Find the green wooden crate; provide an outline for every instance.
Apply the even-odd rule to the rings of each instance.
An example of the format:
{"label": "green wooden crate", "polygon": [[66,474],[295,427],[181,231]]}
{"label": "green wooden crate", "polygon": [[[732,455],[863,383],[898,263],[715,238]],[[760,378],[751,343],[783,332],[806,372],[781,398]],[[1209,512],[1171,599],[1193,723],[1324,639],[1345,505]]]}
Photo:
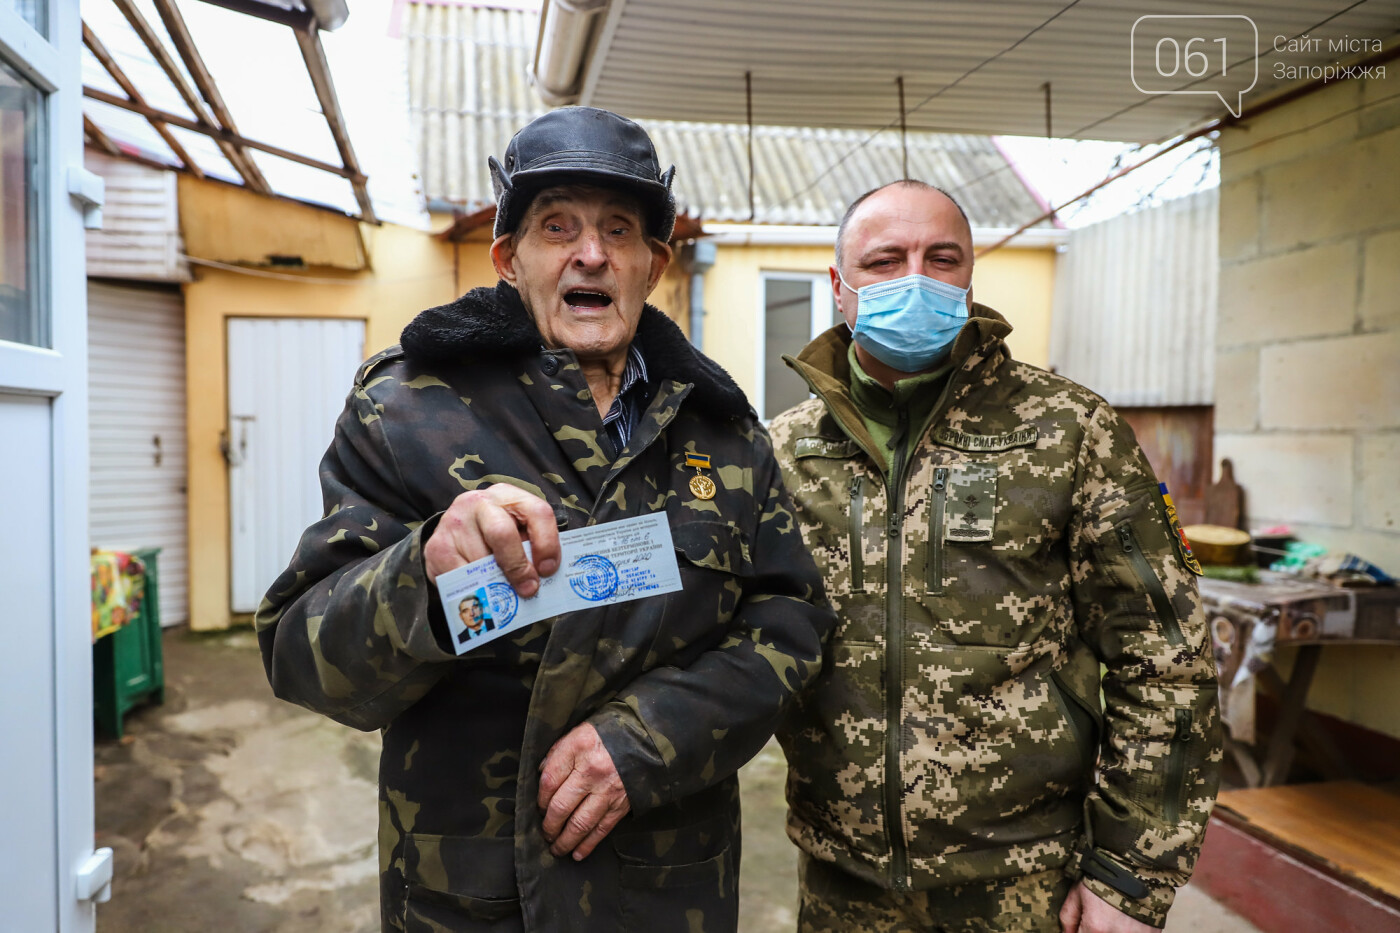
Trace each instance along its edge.
{"label": "green wooden crate", "polygon": [[136,616],[118,631],[100,638],[93,646],[94,720],[100,733],[113,738],[122,738],[124,716],[136,705],[149,701],[164,703],[163,659],[159,605],[159,579],[157,560],[160,548],[139,548],[129,552],[141,560],[146,567],[144,596]]}

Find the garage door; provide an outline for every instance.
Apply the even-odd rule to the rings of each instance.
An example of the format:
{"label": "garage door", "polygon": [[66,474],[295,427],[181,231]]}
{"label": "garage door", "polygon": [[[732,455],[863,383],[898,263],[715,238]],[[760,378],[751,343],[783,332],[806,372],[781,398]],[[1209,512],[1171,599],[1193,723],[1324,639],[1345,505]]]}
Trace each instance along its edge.
{"label": "garage door", "polygon": [[163,549],[159,557],[161,622],[167,626],[188,621],[184,310],[179,288],[121,285],[92,281],[88,282],[90,407],[90,540],[93,546],[122,548],[155,546]]}

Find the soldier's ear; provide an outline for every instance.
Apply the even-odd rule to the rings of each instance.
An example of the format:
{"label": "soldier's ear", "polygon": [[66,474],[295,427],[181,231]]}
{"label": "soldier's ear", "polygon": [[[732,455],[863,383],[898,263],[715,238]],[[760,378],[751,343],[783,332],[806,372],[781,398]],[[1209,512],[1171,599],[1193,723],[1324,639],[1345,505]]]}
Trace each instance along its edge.
{"label": "soldier's ear", "polygon": [[516,254],[515,233],[506,233],[495,239],[490,248],[490,254],[495,270],[500,278],[513,286],[517,286],[518,277],[513,265]]}

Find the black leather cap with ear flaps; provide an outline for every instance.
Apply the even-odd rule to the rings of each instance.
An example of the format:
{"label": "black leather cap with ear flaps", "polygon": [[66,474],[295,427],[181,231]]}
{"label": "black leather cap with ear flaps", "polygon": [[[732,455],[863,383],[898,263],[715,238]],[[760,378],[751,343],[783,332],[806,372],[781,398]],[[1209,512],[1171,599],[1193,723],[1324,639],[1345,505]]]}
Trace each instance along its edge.
{"label": "black leather cap with ear flaps", "polygon": [[671,187],[675,167],[661,172],[653,143],[644,129],[634,122],[608,111],[589,107],[565,107],[546,113],[519,130],[507,146],[502,163],[491,157],[487,158],[497,202],[494,237],[515,230],[534,196],[545,187],[573,182],[619,188],[639,197],[646,211],[649,235],[668,242],[675,226],[676,206]]}

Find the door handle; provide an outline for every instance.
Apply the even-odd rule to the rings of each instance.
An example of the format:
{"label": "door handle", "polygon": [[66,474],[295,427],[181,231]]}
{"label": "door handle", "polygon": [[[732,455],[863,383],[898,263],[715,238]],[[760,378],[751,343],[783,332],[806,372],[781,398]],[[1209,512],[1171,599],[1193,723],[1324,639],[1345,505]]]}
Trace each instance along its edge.
{"label": "door handle", "polygon": [[111,900],[111,885],[114,869],[113,850],[107,846],[95,850],[83,863],[76,874],[76,896],[79,901],[92,901],[96,903],[105,903]]}
{"label": "door handle", "polygon": [[227,430],[220,432],[220,450],[229,466],[234,467],[240,466],[246,461],[248,442],[248,423],[257,420],[255,415],[232,415],[229,420],[239,422],[238,439],[236,445],[232,444]]}

